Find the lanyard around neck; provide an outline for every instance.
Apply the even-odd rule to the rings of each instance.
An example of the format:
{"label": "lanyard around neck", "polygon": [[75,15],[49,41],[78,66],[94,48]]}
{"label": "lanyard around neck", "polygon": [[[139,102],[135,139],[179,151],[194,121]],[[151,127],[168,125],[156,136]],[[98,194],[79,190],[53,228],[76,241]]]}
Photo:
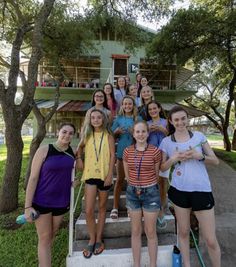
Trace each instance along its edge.
{"label": "lanyard around neck", "polygon": [[97,152],[96,144],[95,139],[95,135],[93,131],[93,142],[95,154],[97,162],[99,161],[99,157],[101,152],[102,141],[103,142],[104,133],[103,131],[99,146],[99,151]]}
{"label": "lanyard around neck", "polygon": [[138,181],[140,181],[140,175],[142,162],[144,158],[144,154],[148,147],[148,144],[147,147],[145,149],[142,153],[142,155],[138,164],[137,159],[137,149],[135,145],[134,144],[135,149],[135,153],[134,157],[135,163],[135,168],[137,172]]}

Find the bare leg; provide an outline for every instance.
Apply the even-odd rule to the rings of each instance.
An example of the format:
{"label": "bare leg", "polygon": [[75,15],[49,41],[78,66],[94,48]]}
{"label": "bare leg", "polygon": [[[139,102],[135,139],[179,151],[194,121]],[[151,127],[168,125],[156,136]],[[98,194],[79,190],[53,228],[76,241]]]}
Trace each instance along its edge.
{"label": "bare leg", "polygon": [[102,238],[103,231],[105,223],[106,215],[106,208],[108,196],[108,192],[106,191],[99,191],[99,209],[98,218],[97,229],[96,238],[96,242],[101,242]]}
{"label": "bare leg", "polygon": [[129,210],[129,214],[131,221],[131,242],[133,257],[134,263],[134,267],[140,267],[141,255],[141,242],[142,224],[142,210],[136,211]]}
{"label": "bare leg", "polygon": [[47,213],[49,214],[41,214],[40,216],[35,222],[36,227],[38,236],[38,254],[39,266],[44,267],[51,267],[51,249],[53,233],[52,232],[52,222],[53,222],[51,213]]}
{"label": "bare leg", "polygon": [[165,212],[164,211],[167,205],[167,178],[159,176],[159,183],[158,183],[160,191],[161,207],[161,211],[160,209],[159,216],[160,218],[163,217]]}
{"label": "bare leg", "polygon": [[157,254],[158,244],[156,230],[156,223],[158,212],[151,212],[143,211],[144,217],[144,227],[148,242],[148,248],[150,260],[150,267],[156,267],[157,263]]}
{"label": "bare leg", "polygon": [[53,243],[53,242],[59,230],[59,228],[63,219],[64,215],[61,215],[57,216],[53,216],[52,218],[53,222],[52,229],[52,245]]}
{"label": "bare leg", "polygon": [[96,185],[91,185],[85,184],[85,205],[86,219],[87,227],[90,238],[89,245],[93,245],[96,241],[96,227],[94,210],[95,204],[96,203],[97,187]]}
{"label": "bare leg", "polygon": [[190,222],[190,215],[191,209],[187,209],[179,207],[175,205],[174,206],[175,212],[177,220],[178,230],[178,235],[180,248],[183,259],[184,265],[184,267],[190,267],[190,255],[189,242]]}
{"label": "bare leg", "polygon": [[125,176],[123,164],[123,161],[118,159],[117,162],[117,179],[114,188],[114,200],[113,207],[114,209],[118,209],[120,196],[122,189],[123,184]]}
{"label": "bare leg", "polygon": [[203,235],[204,240],[206,241],[206,246],[207,244],[208,251],[212,264],[213,267],[220,267],[221,265],[221,255],[220,248],[218,242],[216,238],[215,229],[215,221],[214,208],[210,209],[212,210],[206,210],[198,211],[194,212],[199,222],[199,225]]}

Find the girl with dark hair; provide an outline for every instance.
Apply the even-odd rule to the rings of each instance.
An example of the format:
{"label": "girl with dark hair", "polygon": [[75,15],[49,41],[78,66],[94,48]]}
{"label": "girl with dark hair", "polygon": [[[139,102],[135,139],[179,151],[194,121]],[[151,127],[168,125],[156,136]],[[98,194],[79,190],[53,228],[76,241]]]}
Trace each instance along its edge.
{"label": "girl with dark hair", "polygon": [[92,110],[97,109],[99,109],[103,111],[106,117],[107,121],[111,124],[112,122],[112,114],[108,107],[107,100],[105,92],[101,89],[96,89],[98,90],[95,90],[92,96],[91,106],[93,106],[86,112],[85,119],[85,123],[87,123],[87,119],[89,121],[90,114]]}
{"label": "girl with dark hair", "polygon": [[[114,138],[109,130],[105,115],[100,109],[95,109],[91,111],[89,119],[84,126],[81,140],[78,147],[76,161],[78,170],[83,170],[82,181],[85,181],[85,200],[86,222],[90,239],[88,244],[83,253],[84,258],[90,258],[93,254],[97,255],[103,252],[105,246],[102,238],[106,215],[106,205],[109,191],[112,185],[112,176],[115,159],[115,151]],[[98,218],[97,225],[95,219],[94,209],[96,202],[97,191],[98,193],[98,199],[99,203]],[[84,163],[82,160],[82,154],[83,150],[85,154]]]}
{"label": "girl with dark hair", "polygon": [[116,89],[114,89],[114,93],[115,99],[117,103],[117,111],[119,112],[120,107],[122,102],[123,97],[126,95],[126,82],[125,77],[121,76],[117,78],[116,85]]}
{"label": "girl with dark hair", "polygon": [[142,88],[140,92],[141,105],[138,109],[139,114],[143,119],[143,120],[147,121],[147,104],[152,100],[154,100],[154,94],[152,88],[150,86],[146,86]]}
{"label": "girl with dark hair", "polygon": [[116,115],[117,106],[114,94],[114,90],[112,84],[110,83],[105,83],[103,87],[103,91],[104,91],[106,95],[108,108],[109,108],[111,112],[113,117],[117,116]]}
{"label": "girl with dark hair", "polygon": [[71,186],[71,177],[73,166],[74,166],[75,156],[70,144],[75,133],[75,128],[73,124],[69,123],[62,123],[59,127],[57,141],[53,144],[46,145],[39,147],[34,156],[32,163],[31,172],[26,192],[25,205],[25,216],[28,222],[32,222],[32,214],[39,212],[40,214],[39,218],[35,221],[38,237],[38,254],[39,266],[50,267],[51,265],[51,254],[53,242],[58,231],[64,215],[69,210]]}
{"label": "girl with dark hair", "polygon": [[140,97],[140,92],[142,88],[141,82],[142,74],[140,73],[136,73],[136,84],[138,91],[138,97]]}
{"label": "girl with dark hair", "polygon": [[[159,148],[160,144],[164,137],[168,134],[167,127],[167,121],[163,110],[161,104],[154,100],[153,100],[147,104],[147,121],[149,128],[149,132],[148,143],[153,145],[158,148]],[[166,227],[166,222],[164,218],[164,210],[167,206],[167,183],[169,176],[170,171],[168,170],[164,172],[159,171],[159,183],[161,199],[161,206],[162,204],[161,210],[158,217],[157,224],[158,228],[162,228]]]}
{"label": "girl with dark hair", "polygon": [[188,130],[188,114],[182,107],[176,106],[169,111],[168,122],[171,126],[171,135],[164,138],[160,146],[162,153],[162,159],[161,170],[165,171],[173,166],[171,185],[168,194],[169,198],[173,203],[178,225],[178,234],[180,249],[185,267],[190,267],[189,233],[190,229],[190,212],[193,211],[197,217],[203,238],[205,239],[212,265],[213,267],[221,267],[221,254],[219,245],[216,238],[215,229],[214,200],[211,186],[205,163],[218,164],[219,161],[207,141],[206,137],[200,132],[196,131],[192,132]]}

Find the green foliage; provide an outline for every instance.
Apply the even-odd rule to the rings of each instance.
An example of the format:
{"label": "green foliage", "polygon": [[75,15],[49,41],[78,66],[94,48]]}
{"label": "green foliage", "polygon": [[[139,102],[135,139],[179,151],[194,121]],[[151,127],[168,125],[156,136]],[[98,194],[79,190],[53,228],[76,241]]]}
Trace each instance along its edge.
{"label": "green foliage", "polygon": [[[236,12],[234,9],[230,9],[221,4],[221,14],[216,9],[210,8],[207,5],[195,7],[192,6],[187,10],[182,9],[177,12],[166,26],[158,34],[149,48],[149,54],[153,56],[157,55],[165,60],[173,61],[175,59],[178,64],[184,64],[191,58],[195,64],[201,64],[203,60],[210,60],[217,59],[221,62],[228,62],[228,49],[234,50],[235,46],[234,39],[236,35]],[[235,54],[233,51],[232,56],[232,60],[235,61]]]}
{"label": "green foliage", "polygon": [[235,170],[236,170],[236,151],[233,151],[229,152],[222,149],[216,148],[214,150],[217,156],[224,161]]}

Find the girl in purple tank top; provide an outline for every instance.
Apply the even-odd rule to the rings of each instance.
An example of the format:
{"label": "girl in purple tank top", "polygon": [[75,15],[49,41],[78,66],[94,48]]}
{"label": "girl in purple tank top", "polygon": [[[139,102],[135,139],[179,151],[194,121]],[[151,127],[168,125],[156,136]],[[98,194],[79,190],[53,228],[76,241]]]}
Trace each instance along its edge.
{"label": "girl in purple tank top", "polygon": [[64,123],[59,126],[58,138],[55,144],[51,144],[39,147],[33,159],[30,176],[26,192],[25,207],[25,216],[28,222],[32,222],[31,215],[33,213],[39,212],[40,214],[39,218],[35,221],[38,237],[38,254],[39,266],[51,267],[51,254],[52,244],[63,218],[63,214],[69,210],[70,200],[71,180],[71,176],[75,160],[75,156],[70,144],[71,140],[75,133],[75,128],[73,124],[69,123]]}

